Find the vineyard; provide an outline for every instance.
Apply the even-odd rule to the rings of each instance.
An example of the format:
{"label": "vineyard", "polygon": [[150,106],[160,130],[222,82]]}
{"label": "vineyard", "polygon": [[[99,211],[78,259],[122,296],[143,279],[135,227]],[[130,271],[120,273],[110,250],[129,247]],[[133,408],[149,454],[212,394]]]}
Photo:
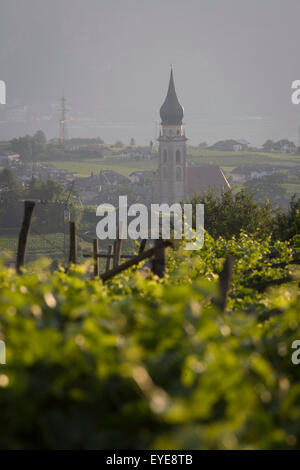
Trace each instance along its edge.
{"label": "vineyard", "polygon": [[[63,269],[50,273],[48,260],[27,266],[21,277],[13,269],[0,268],[0,338],[6,343],[6,365],[0,365],[0,400],[2,429],[0,447],[7,449],[289,449],[300,449],[300,365],[292,363],[293,342],[300,339],[300,323],[299,266],[300,242],[297,236],[287,242],[273,242],[268,238],[261,241],[242,233],[239,238],[213,240],[207,233],[203,250],[188,252],[181,246],[168,250],[166,271],[163,279],[132,268],[106,282],[88,277],[88,264],[72,267],[66,273]],[[234,258],[233,274],[225,305],[221,306],[220,278],[225,261],[229,254]]]}

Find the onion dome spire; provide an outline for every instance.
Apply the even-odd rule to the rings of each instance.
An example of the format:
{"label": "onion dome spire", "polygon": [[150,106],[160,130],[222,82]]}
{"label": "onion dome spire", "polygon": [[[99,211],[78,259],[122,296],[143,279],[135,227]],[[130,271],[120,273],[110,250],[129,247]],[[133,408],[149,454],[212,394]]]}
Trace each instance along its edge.
{"label": "onion dome spire", "polygon": [[168,90],[167,95],[163,104],[160,109],[160,114],[161,120],[162,125],[181,125],[184,113],[184,108],[180,103],[178,99],[176,94],[173,74],[173,68],[171,65],[171,70]]}

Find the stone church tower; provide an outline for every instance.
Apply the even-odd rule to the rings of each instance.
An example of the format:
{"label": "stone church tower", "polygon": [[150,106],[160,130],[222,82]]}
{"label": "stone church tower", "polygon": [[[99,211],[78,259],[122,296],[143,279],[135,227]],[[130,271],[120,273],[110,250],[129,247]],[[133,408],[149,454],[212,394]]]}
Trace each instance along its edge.
{"label": "stone church tower", "polygon": [[166,98],[160,109],[161,125],[160,135],[158,139],[159,145],[159,153],[158,158],[159,162],[158,173],[158,198],[160,203],[166,203],[170,204],[184,200],[186,193],[185,183],[186,173],[186,140],[182,122],[184,111],[183,106],[180,104],[176,94],[172,67],[171,71],[168,90]]}

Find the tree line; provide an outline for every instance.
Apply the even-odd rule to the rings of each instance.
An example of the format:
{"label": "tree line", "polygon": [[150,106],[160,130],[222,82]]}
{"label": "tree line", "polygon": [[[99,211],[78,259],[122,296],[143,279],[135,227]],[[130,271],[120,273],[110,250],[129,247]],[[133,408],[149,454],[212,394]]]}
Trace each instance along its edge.
{"label": "tree line", "polygon": [[267,198],[262,201],[258,201],[254,192],[247,188],[243,188],[235,194],[232,190],[223,191],[220,197],[216,197],[213,191],[209,191],[205,194],[201,196],[197,195],[190,201],[193,205],[197,204],[204,204],[205,210],[205,230],[215,239],[221,237],[228,239],[239,236],[242,231],[262,239],[272,236],[273,240],[280,240],[285,241],[290,239],[295,236],[300,234],[300,199],[294,195],[290,200],[288,209],[285,211],[279,208],[274,209],[271,203]]}

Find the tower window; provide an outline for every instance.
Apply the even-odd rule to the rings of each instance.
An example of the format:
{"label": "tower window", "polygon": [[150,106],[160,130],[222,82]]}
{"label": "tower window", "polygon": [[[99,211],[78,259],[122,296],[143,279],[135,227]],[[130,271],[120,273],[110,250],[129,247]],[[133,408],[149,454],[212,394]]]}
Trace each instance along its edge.
{"label": "tower window", "polygon": [[178,149],[176,152],[176,163],[179,164],[181,163],[181,157],[180,152]]}
{"label": "tower window", "polygon": [[176,181],[182,181],[182,171],[181,167],[176,167]]}
{"label": "tower window", "polygon": [[166,167],[163,167],[163,179],[167,179],[167,172]]}
{"label": "tower window", "polygon": [[166,163],[167,161],[167,152],[168,151],[164,150],[163,155],[163,162]]}

